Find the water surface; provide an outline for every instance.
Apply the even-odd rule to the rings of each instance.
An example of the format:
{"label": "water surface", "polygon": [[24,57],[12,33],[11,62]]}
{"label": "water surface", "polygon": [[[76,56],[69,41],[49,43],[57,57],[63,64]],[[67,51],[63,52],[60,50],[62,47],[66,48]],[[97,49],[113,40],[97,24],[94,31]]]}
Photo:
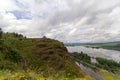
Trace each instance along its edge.
{"label": "water surface", "polygon": [[92,57],[100,57],[114,60],[115,61],[120,62],[120,51],[110,50],[100,48],[98,49],[93,48],[89,48],[82,46],[71,46],[66,48],[69,50],[67,51],[72,52],[81,52],[82,51]]}

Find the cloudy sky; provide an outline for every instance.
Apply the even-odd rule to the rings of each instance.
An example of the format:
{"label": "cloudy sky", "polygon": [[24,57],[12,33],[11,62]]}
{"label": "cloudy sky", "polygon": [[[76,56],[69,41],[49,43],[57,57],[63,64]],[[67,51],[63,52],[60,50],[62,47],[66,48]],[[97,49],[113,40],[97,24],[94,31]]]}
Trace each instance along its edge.
{"label": "cloudy sky", "polygon": [[119,41],[120,39],[120,0],[0,0],[0,27],[6,32],[16,32],[21,33],[28,37],[41,37],[44,35],[50,38],[58,39],[59,40],[65,42],[98,42],[115,41]]}

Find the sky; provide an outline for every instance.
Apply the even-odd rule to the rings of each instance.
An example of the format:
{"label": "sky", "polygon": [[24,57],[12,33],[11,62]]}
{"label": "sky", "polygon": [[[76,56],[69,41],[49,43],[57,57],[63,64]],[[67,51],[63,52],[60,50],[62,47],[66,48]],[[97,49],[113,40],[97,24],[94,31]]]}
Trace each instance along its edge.
{"label": "sky", "polygon": [[105,42],[116,41],[120,41],[120,0],[0,0],[0,26],[3,30],[5,32],[15,32],[20,33],[28,37],[41,38],[39,37],[45,36],[49,38],[51,38],[59,40],[63,42]]}

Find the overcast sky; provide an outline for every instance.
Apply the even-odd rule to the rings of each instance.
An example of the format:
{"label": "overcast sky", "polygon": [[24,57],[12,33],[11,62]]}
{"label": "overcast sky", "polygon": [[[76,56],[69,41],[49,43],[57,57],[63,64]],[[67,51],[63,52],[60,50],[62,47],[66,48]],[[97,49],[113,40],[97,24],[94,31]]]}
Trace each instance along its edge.
{"label": "overcast sky", "polygon": [[101,42],[112,41],[116,41],[120,40],[120,0],[0,0],[0,27],[6,32],[16,32],[21,33],[27,36],[28,37],[41,37],[44,35],[50,38],[58,39],[59,40],[65,42]]}

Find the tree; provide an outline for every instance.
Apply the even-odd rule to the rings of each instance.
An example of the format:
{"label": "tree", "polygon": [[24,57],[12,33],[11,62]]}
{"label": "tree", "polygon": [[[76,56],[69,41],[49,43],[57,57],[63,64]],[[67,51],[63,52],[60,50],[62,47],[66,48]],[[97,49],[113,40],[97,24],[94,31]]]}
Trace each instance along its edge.
{"label": "tree", "polygon": [[0,40],[2,37],[2,32],[3,34],[2,28],[0,28]]}

